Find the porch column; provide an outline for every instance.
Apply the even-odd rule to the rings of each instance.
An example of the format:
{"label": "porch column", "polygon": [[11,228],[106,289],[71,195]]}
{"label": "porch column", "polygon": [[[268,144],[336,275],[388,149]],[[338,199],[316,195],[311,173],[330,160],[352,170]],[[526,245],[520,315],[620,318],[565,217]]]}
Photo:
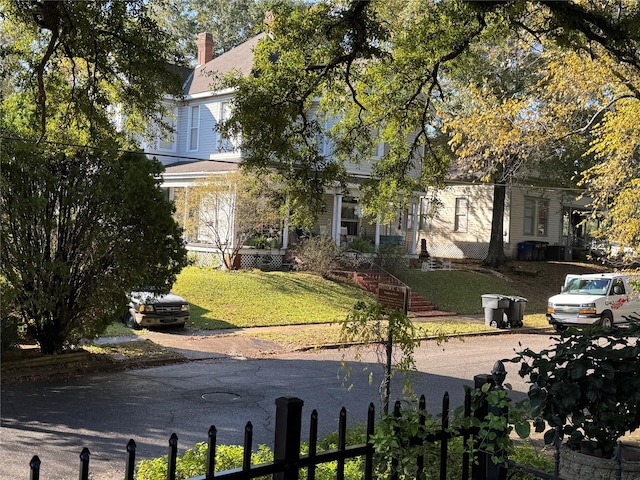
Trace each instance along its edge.
{"label": "porch column", "polygon": [[417,249],[418,229],[419,225],[417,213],[417,206],[416,202],[411,204],[412,214],[412,235],[411,254],[415,256]]}
{"label": "porch column", "polygon": [[190,235],[187,229],[188,213],[189,206],[188,203],[188,197],[189,187],[185,185],[184,190],[184,206],[183,219],[183,223],[182,227],[184,228],[186,234],[187,240],[187,242],[191,242],[192,240]]}
{"label": "porch column", "polygon": [[376,217],[375,230],[374,243],[376,253],[379,249],[380,243],[380,217],[378,216]]}
{"label": "porch column", "polygon": [[287,249],[289,244],[289,213],[287,210],[287,213],[284,219],[284,221],[282,233],[282,249]]}
{"label": "porch column", "polygon": [[341,216],[341,211],[343,195],[337,193],[334,197],[334,207],[332,217],[332,237],[336,245],[340,246]]}

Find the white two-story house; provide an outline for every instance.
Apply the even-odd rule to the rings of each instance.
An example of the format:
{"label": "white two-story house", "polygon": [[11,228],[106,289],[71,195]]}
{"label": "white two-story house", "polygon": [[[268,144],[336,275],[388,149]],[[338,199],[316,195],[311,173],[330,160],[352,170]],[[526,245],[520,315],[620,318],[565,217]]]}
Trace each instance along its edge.
{"label": "white two-story house", "polygon": [[[438,201],[434,209],[432,193],[418,193],[410,200],[408,209],[398,212],[395,222],[384,224],[363,216],[359,207],[358,180],[370,176],[372,163],[346,165],[352,181],[346,190],[335,187],[324,192],[325,207],[319,216],[313,233],[329,236],[339,245],[344,246],[358,237],[369,239],[376,249],[381,243],[392,242],[404,245],[408,254],[417,257],[425,248],[431,256],[453,258],[484,258],[488,250],[491,228],[493,189],[492,185],[452,183],[436,194]],[[229,116],[233,90],[218,91],[211,88],[212,74],[223,75],[235,70],[245,75],[251,74],[253,63],[253,49],[267,34],[260,34],[220,56],[212,58],[215,50],[211,34],[200,34],[198,38],[198,64],[188,77],[183,88],[183,98],[168,99],[172,116],[163,120],[173,129],[173,134],[161,135],[144,146],[147,152],[157,157],[167,167],[162,182],[170,197],[188,201],[188,190],[194,181],[218,173],[236,170],[242,159],[239,140],[222,140],[215,127]],[[587,243],[589,227],[582,221],[586,218],[587,200],[577,200],[578,192],[521,186],[508,186],[504,217],[504,244],[507,255],[512,258],[539,260],[546,259],[569,260],[575,243]],[[283,219],[278,241],[270,255],[274,269],[278,267],[286,251],[297,239],[296,228]],[[198,253],[204,264],[219,265],[205,235],[187,239],[189,249]],[[253,252],[248,248],[241,257],[243,263],[237,266],[251,266]],[[330,154],[330,145],[325,141],[325,154]],[[185,189],[186,194],[176,195],[179,189]],[[385,145],[380,144],[378,150],[381,154]]]}
{"label": "white two-story house", "polygon": [[[184,84],[182,99],[169,99],[172,116],[163,120],[174,130],[172,135],[158,134],[156,139],[144,146],[146,152],[158,158],[165,166],[166,170],[163,176],[163,185],[171,198],[177,198],[177,189],[188,189],[196,179],[202,179],[214,174],[236,170],[242,159],[239,141],[221,139],[215,126],[229,116],[233,90],[211,90],[212,74],[224,75],[234,70],[248,76],[251,72],[253,61],[253,49],[267,34],[260,34],[218,57],[213,58],[214,47],[212,36],[208,34],[200,34],[198,38],[198,64]],[[313,233],[329,236],[339,245],[344,246],[354,239],[360,237],[368,238],[376,247],[385,242],[393,242],[405,244],[409,254],[416,254],[419,246],[417,222],[419,203],[418,197],[412,200],[408,210],[398,212],[396,221],[386,224],[362,217],[358,203],[358,180],[371,175],[371,164],[364,163],[360,165],[347,165],[348,173],[354,179],[347,190],[336,188],[327,190],[324,194],[325,207],[319,217]],[[279,259],[297,238],[295,226],[289,226],[284,218],[275,254],[271,255],[277,268]],[[211,258],[206,237],[187,238],[189,249],[209,256],[208,264],[216,264],[216,260]],[[330,154],[330,145],[324,141],[325,154]],[[182,201],[188,201],[188,194],[179,196]],[[248,249],[245,261],[250,262]]]}

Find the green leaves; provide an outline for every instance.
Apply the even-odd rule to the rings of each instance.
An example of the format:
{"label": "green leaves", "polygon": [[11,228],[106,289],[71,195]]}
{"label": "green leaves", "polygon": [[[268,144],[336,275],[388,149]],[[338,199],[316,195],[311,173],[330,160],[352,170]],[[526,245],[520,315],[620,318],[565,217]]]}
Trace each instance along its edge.
{"label": "green leaves", "polygon": [[[577,448],[582,440],[594,441],[606,457],[610,455],[618,439],[626,432],[640,427],[640,412],[638,406],[640,387],[640,351],[634,337],[640,330],[640,324],[633,320],[630,327],[607,331],[594,327],[581,330],[570,329],[554,339],[557,343],[551,348],[537,353],[525,348],[513,361],[521,361],[520,376],[529,378],[531,384],[528,394],[534,414],[539,417],[535,423],[536,432],[544,430],[544,421],[551,427],[560,427],[563,435],[569,435],[567,442],[573,448]],[[544,439],[548,443],[553,440],[551,433],[547,432]]]}
{"label": "green leaves", "polygon": [[138,285],[153,285],[168,290],[184,263],[186,256],[181,237],[181,230],[172,218],[172,207],[158,187],[159,164],[138,153],[119,151],[117,142],[105,140],[101,148],[55,148],[49,145],[39,147],[28,141],[4,140],[0,154],[3,194],[0,200],[1,210],[12,214],[3,216],[1,235],[4,240],[0,247],[0,271],[14,292],[11,308],[20,315],[20,320],[45,353],[56,353],[83,338],[92,338],[123,314],[126,305],[125,292]]}

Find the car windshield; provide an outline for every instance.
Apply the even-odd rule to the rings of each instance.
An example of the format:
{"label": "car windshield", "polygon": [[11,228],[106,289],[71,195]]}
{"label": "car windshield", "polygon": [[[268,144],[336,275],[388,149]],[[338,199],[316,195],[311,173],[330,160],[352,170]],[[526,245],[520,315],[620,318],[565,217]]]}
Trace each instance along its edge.
{"label": "car windshield", "polygon": [[592,295],[604,295],[608,291],[611,280],[607,279],[589,279],[575,278],[570,280],[561,293]]}

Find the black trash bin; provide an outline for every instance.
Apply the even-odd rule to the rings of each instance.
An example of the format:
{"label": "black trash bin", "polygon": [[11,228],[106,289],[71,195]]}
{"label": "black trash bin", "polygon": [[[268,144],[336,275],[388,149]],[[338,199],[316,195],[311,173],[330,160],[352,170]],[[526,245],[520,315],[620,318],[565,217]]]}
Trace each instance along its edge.
{"label": "black trash bin", "polygon": [[523,326],[523,322],[524,312],[527,300],[526,298],[517,296],[509,296],[509,306],[505,310],[505,314],[508,320],[509,327],[515,328],[519,328]]}
{"label": "black trash bin", "polygon": [[486,325],[496,328],[507,328],[508,320],[505,314],[505,309],[509,308],[510,304],[510,300],[507,296],[499,294],[482,294],[482,307],[484,308],[485,320]]}

